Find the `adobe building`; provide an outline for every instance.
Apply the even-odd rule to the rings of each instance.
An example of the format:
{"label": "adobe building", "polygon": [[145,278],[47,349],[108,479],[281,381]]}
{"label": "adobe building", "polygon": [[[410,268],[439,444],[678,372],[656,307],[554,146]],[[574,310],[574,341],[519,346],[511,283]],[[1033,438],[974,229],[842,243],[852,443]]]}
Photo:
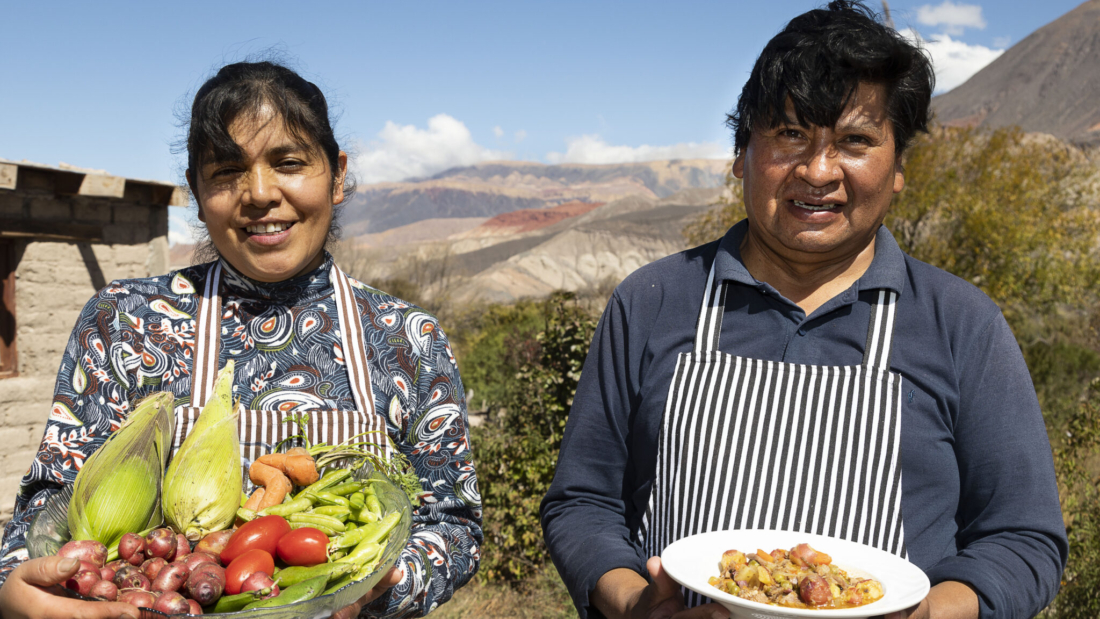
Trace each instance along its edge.
{"label": "adobe building", "polygon": [[62,165],[58,167],[0,159],[0,402],[0,524],[10,519],[18,486],[40,444],[51,408],[56,375],[69,335],[84,304],[111,280],[156,275],[168,272],[168,205],[186,206],[186,193],[174,184],[117,177],[101,172]]}

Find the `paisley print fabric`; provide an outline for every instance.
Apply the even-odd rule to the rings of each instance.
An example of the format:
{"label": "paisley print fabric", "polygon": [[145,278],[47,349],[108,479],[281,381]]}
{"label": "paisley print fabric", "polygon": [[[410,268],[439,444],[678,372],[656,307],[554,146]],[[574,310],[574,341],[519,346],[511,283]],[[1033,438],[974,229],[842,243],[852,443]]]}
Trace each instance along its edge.
{"label": "paisley print fabric", "polygon": [[[448,598],[477,572],[481,541],[481,501],[469,446],[465,397],[449,342],[434,317],[415,306],[352,280],[353,292],[363,330],[376,413],[385,416],[389,437],[414,465],[424,488],[414,519],[413,536],[397,564],[403,569],[403,581],[363,612],[365,616],[408,617],[424,615]],[[87,303],[74,328],[58,373],[54,399],[42,444],[21,485],[12,521],[6,526],[0,551],[0,583],[17,564],[27,559],[23,540],[30,523],[49,497],[74,480],[85,459],[117,429],[134,402],[154,391],[171,390],[179,408],[190,404],[196,316],[209,265],[199,265],[158,277],[113,282]],[[356,410],[348,377],[330,274],[332,257],[326,255],[325,263],[311,273],[274,285],[248,280],[223,262],[220,368],[231,356],[237,364],[234,392],[246,409],[276,410],[288,416],[311,409]]]}

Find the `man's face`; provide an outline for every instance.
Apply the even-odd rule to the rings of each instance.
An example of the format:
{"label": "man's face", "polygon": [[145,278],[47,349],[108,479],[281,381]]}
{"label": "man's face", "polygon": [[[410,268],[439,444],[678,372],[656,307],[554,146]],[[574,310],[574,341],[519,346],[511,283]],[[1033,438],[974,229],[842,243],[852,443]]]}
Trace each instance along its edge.
{"label": "man's face", "polygon": [[[903,190],[904,180],[895,152],[892,125],[887,117],[885,87],[878,84],[861,83],[834,127],[806,126],[787,124],[753,130],[747,146],[734,162],[733,173],[744,181],[744,199],[749,220],[749,234],[784,260],[807,265],[822,264],[857,254],[873,242],[875,233],[885,216],[893,195]],[[792,103],[788,100],[787,115],[797,123]]]}

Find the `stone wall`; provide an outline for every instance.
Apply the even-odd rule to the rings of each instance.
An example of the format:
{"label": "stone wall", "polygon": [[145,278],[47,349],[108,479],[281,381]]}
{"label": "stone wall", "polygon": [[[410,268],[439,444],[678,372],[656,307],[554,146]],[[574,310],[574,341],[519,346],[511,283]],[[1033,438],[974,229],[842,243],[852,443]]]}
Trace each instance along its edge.
{"label": "stone wall", "polygon": [[147,195],[126,195],[124,199],[81,196],[56,196],[52,187],[44,183],[25,182],[20,169],[20,187],[14,191],[0,191],[0,220],[101,225],[102,242],[84,242],[28,238],[15,240],[16,266],[16,341],[18,349],[18,377],[0,379],[0,491],[0,524],[10,519],[19,482],[31,462],[41,440],[50,410],[57,369],[73,326],[83,306],[97,291],[98,287],[115,279],[141,277],[167,272],[167,204],[155,205]]}

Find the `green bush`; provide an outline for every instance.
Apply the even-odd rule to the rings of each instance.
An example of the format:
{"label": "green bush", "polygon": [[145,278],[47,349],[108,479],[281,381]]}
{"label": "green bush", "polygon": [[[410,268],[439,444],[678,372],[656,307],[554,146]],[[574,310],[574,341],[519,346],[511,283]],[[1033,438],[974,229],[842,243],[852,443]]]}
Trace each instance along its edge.
{"label": "green bush", "polygon": [[517,584],[537,574],[548,560],[539,520],[539,504],[552,482],[563,432],[595,325],[594,321],[575,301],[573,295],[558,293],[540,305],[544,327],[536,336],[537,350],[499,388],[503,411],[472,432],[485,514],[484,528],[485,534],[479,576],[486,581]]}

